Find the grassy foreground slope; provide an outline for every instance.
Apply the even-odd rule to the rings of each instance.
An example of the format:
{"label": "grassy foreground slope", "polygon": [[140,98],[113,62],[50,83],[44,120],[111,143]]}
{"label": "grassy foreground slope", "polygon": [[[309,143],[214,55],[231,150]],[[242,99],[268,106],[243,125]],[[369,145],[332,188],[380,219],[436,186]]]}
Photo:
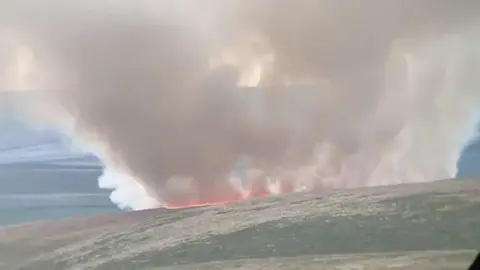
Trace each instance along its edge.
{"label": "grassy foreground slope", "polygon": [[448,180],[433,183],[338,191],[322,194],[302,194],[230,205],[171,211],[160,209],[114,215],[17,226],[0,229],[0,269],[113,269],[333,269],[340,265],[351,267],[346,269],[459,269],[466,269],[480,246],[480,180]]}

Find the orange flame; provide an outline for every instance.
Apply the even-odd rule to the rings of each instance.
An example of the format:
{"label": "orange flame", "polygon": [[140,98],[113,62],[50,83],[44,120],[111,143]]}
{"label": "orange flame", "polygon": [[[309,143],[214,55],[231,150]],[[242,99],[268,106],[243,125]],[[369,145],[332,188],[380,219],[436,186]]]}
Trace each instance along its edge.
{"label": "orange flame", "polygon": [[194,202],[183,204],[170,204],[166,206],[166,208],[172,210],[176,210],[188,208],[195,208],[211,206],[225,205],[233,203],[237,203],[248,200],[249,199],[256,199],[268,197],[272,195],[273,194],[269,191],[265,189],[264,189],[259,192],[252,192],[247,196],[245,197],[239,196],[228,199],[225,199],[216,201],[198,202]]}
{"label": "orange flame", "polygon": [[244,200],[239,200],[237,199],[235,200],[218,201],[212,202],[203,202],[193,203],[182,205],[170,204],[172,205],[167,205],[166,208],[172,210],[176,210],[190,208],[197,208],[211,206],[222,205],[226,205],[232,203],[240,202]]}
{"label": "orange flame", "polygon": [[[188,208],[195,208],[211,206],[225,205],[233,203],[237,203],[251,199],[257,199],[269,197],[274,195],[267,185],[266,179],[256,179],[256,181],[251,181],[248,194],[244,196],[239,192],[235,194],[229,194],[232,196],[228,198],[222,198],[215,201],[207,201],[193,202],[182,204],[170,204],[165,207],[171,210],[176,210]],[[289,181],[282,181],[280,184],[280,194],[286,194],[294,192],[293,182]]]}

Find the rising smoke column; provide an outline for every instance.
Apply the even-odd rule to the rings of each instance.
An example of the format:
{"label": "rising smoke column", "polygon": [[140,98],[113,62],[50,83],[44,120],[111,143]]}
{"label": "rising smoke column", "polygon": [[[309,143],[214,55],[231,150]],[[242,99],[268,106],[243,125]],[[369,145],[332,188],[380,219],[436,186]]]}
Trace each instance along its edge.
{"label": "rising smoke column", "polygon": [[[358,1],[349,4],[337,1],[211,1],[207,3],[162,1],[87,1],[75,4],[49,0],[34,3],[6,2],[1,4],[4,24],[20,33],[33,49],[48,85],[48,93],[66,109],[71,123],[67,131],[100,157],[106,166],[100,185],[115,189],[112,197],[120,206],[140,209],[169,204],[179,205],[239,199],[249,192],[238,193],[240,184],[232,184],[232,170],[245,156],[252,170],[246,174],[254,186],[269,181],[294,181],[296,190],[332,187],[349,187],[435,180],[454,176],[458,156],[463,146],[470,138],[476,123],[478,54],[473,43],[478,36],[471,12],[476,7],[466,2],[444,5],[443,1]],[[242,84],[257,85],[262,89],[239,88]],[[401,39],[412,37],[411,46]]]}

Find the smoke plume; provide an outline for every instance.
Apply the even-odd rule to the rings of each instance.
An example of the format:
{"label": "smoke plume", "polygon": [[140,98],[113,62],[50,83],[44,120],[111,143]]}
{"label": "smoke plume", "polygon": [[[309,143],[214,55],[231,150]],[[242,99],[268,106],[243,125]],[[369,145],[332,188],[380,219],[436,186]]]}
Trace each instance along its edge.
{"label": "smoke plume", "polygon": [[[35,59],[35,86],[64,110],[65,116],[59,126],[87,150],[95,153],[106,166],[100,181],[101,187],[113,189],[112,199],[122,207],[136,209],[228,201],[274,193],[316,189],[384,185],[437,180],[454,176],[459,155],[474,133],[478,118],[480,59],[480,30],[475,12],[480,6],[473,1],[374,1],[297,0],[293,1],[262,0],[258,1],[223,0],[189,1],[76,1],[43,0],[33,1],[3,1],[0,5],[0,24],[30,49]],[[49,113],[56,120],[61,113]]]}

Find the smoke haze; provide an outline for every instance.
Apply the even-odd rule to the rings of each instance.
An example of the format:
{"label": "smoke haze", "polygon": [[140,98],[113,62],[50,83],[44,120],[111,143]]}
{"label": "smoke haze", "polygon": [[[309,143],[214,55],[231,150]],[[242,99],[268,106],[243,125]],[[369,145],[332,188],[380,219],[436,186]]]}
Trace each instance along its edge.
{"label": "smoke haze", "polygon": [[10,83],[12,69],[18,81],[43,93],[51,103],[39,99],[37,106],[51,109],[44,112],[57,126],[76,139],[83,148],[96,154],[105,164],[105,172],[99,181],[100,187],[113,189],[112,200],[123,208],[143,209],[165,205],[183,205],[234,200],[274,193],[327,188],[339,188],[430,181],[452,177],[456,174],[456,164],[463,147],[473,137],[478,118],[480,59],[480,33],[477,15],[480,5],[470,1],[335,1],[331,0],[263,1],[220,0],[198,1],[78,1],[42,0],[38,1],[1,1],[0,6],[0,24],[5,42],[0,44],[0,78],[3,88]]}

